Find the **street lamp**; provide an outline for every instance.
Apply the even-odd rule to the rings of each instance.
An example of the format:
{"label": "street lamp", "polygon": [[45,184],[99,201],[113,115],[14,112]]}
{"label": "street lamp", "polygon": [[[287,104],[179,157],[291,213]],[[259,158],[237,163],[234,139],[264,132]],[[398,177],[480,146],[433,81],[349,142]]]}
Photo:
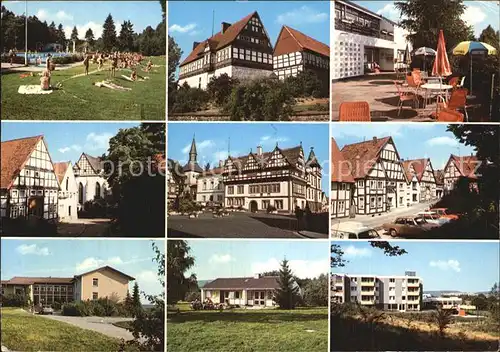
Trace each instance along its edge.
{"label": "street lamp", "polygon": [[28,48],[27,50],[28,44],[27,42],[28,38],[28,2],[29,1],[25,0],[25,66],[28,66]]}

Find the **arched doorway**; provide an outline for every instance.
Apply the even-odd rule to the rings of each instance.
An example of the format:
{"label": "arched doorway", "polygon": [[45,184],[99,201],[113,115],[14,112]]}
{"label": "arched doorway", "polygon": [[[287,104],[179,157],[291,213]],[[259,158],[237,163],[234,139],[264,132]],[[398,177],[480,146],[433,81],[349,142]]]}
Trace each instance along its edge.
{"label": "arched doorway", "polygon": [[81,183],[79,183],[78,190],[78,200],[79,204],[83,205],[84,201],[84,191],[83,184]]}
{"label": "arched doorway", "polygon": [[99,183],[97,182],[96,181],[95,192],[95,199],[97,199],[101,198],[101,187]]}
{"label": "arched doorway", "polygon": [[250,211],[254,213],[258,211],[258,205],[256,201],[254,200],[252,200],[249,205],[250,209]]}

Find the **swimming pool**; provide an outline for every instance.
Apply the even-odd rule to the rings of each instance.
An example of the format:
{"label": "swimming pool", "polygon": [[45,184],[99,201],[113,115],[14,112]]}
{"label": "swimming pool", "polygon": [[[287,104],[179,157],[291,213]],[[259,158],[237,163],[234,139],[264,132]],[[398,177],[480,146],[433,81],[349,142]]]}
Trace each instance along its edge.
{"label": "swimming pool", "polygon": [[[46,59],[49,54],[53,57],[64,57],[73,55],[70,53],[66,53],[48,52],[42,52],[40,53],[28,53],[28,64],[32,64],[35,65],[36,63],[37,58],[40,57],[41,61],[41,65],[38,66],[42,66],[46,63]],[[24,52],[18,52],[15,54],[19,57],[23,57],[23,59],[25,55]]]}

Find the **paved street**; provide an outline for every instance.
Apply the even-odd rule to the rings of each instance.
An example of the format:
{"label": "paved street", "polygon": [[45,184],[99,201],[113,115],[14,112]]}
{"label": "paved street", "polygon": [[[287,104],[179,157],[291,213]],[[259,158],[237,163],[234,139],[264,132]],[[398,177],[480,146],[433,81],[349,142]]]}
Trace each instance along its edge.
{"label": "paved street", "polygon": [[111,324],[116,322],[133,320],[130,318],[104,317],[79,317],[55,315],[38,315],[42,317],[63,322],[76,326],[83,329],[93,330],[114,338],[123,339],[126,341],[133,340],[133,334],[124,328],[117,327]]}
{"label": "paved street", "polygon": [[110,225],[110,219],[78,219],[70,222],[62,222],[58,223],[57,234],[61,236],[84,237],[98,237],[107,235],[108,230]]}
{"label": "paved street", "polygon": [[324,234],[306,231],[297,232],[297,220],[292,216],[233,212],[228,217],[220,218],[213,218],[212,214],[207,213],[201,214],[199,218],[190,219],[186,216],[169,216],[167,222],[168,232],[167,237],[188,237],[211,238],[328,238],[328,234]]}
{"label": "paved street", "polygon": [[380,227],[385,223],[394,221],[397,217],[404,216],[409,216],[414,215],[419,212],[423,211],[429,208],[434,202],[428,202],[424,203],[420,203],[410,207],[411,208],[402,208],[393,210],[387,213],[383,213],[372,215],[357,215],[353,218],[332,219],[331,225],[333,226],[334,224],[349,221],[353,221],[360,222],[365,226],[377,229],[379,234],[382,235],[382,238],[393,238],[389,236],[383,235],[384,231]]}

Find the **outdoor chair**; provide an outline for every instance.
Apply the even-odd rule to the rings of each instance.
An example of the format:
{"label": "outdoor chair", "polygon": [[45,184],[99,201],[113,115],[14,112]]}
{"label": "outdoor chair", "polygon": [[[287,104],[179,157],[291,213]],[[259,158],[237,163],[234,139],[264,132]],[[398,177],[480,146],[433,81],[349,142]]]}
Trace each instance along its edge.
{"label": "outdoor chair", "polygon": [[455,110],[455,111],[460,109],[464,111],[466,119],[466,121],[468,121],[467,104],[467,100],[468,90],[465,88],[460,88],[453,91],[449,100],[448,103],[444,103],[444,107],[447,109],[451,110]]}
{"label": "outdoor chair", "polygon": [[[418,104],[418,96],[413,92],[404,89],[402,85],[398,84],[398,82],[394,81],[394,83],[397,89],[397,93],[399,98],[398,109],[398,115],[399,117],[404,104],[404,102],[409,101],[417,102],[417,106]],[[414,109],[414,105],[413,103],[413,107]]]}
{"label": "outdoor chair", "polygon": [[464,115],[461,113],[454,110],[446,109],[442,109],[444,110],[439,111],[437,115],[437,121],[440,122],[463,122],[464,120]]}
{"label": "outdoor chair", "polygon": [[371,121],[369,105],[367,102],[344,102],[340,104],[339,111],[340,121]]}
{"label": "outdoor chair", "polygon": [[418,103],[417,107],[419,107],[419,103],[418,96],[420,96],[420,92],[421,88],[420,89],[421,83],[421,81],[416,81],[414,77],[413,72],[412,75],[406,76],[407,80],[406,82],[408,86],[412,90],[416,97],[417,105]]}
{"label": "outdoor chair", "polygon": [[453,86],[453,90],[457,89],[457,87],[459,83],[459,77],[454,77],[450,79],[448,83],[449,85]]}

